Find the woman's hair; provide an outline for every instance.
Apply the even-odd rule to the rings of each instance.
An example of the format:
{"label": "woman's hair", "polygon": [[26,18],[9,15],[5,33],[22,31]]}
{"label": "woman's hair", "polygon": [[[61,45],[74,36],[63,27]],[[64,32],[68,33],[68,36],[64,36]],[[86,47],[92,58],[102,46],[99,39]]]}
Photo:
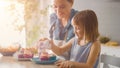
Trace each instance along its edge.
{"label": "woman's hair", "polygon": [[74,2],[74,0],[66,0],[69,2],[73,4]]}
{"label": "woman's hair", "polygon": [[78,26],[82,24],[84,28],[84,31],[85,35],[84,33],[85,37],[86,40],[94,42],[96,39],[97,41],[97,39],[99,35],[98,26],[98,22],[97,17],[94,11],[90,10],[85,10],[78,12],[73,18],[73,25],[77,25]]}

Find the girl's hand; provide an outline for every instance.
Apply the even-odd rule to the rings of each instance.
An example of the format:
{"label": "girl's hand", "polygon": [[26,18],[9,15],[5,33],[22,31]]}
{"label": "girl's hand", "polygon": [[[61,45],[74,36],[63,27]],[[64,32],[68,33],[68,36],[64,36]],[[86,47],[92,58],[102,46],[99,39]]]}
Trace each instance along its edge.
{"label": "girl's hand", "polygon": [[60,60],[56,62],[56,64],[58,67],[59,68],[73,68],[73,62],[71,61],[62,61]]}
{"label": "girl's hand", "polygon": [[55,65],[59,66],[60,63],[66,61],[64,60],[59,60],[55,62]]}

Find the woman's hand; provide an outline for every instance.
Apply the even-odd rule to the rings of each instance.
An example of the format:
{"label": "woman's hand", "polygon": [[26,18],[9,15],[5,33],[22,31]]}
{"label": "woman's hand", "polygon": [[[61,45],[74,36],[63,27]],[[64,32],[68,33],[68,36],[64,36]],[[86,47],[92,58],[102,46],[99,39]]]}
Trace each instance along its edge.
{"label": "woman's hand", "polygon": [[39,41],[38,39],[37,46],[40,50],[41,49],[47,49],[45,48],[50,49],[51,48],[50,41],[48,38],[41,38]]}
{"label": "woman's hand", "polygon": [[53,39],[49,40],[49,42],[51,45],[55,45],[53,40],[51,40]]}
{"label": "woman's hand", "polygon": [[38,41],[42,41],[49,40],[48,38],[42,38]]}
{"label": "woman's hand", "polygon": [[73,62],[71,61],[60,60],[55,63],[58,67],[59,68],[73,68]]}

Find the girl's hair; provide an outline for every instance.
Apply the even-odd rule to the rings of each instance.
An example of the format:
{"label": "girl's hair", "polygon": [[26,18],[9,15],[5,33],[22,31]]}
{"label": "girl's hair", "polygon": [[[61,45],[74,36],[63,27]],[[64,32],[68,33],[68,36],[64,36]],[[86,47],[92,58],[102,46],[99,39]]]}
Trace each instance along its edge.
{"label": "girl's hair", "polygon": [[98,26],[98,22],[97,17],[94,11],[90,10],[85,10],[78,12],[73,18],[73,25],[77,25],[78,26],[82,24],[84,28],[84,34],[85,32],[84,36],[85,34],[85,39],[89,41],[94,42],[96,39],[97,41],[97,39],[99,35]]}
{"label": "girl's hair", "polygon": [[69,2],[73,4],[74,2],[74,0],[66,0]]}

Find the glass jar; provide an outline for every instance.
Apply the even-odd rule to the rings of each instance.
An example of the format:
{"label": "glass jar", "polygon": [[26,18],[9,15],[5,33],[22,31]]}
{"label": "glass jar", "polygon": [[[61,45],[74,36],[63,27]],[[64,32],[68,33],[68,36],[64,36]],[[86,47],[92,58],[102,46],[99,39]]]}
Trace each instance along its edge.
{"label": "glass jar", "polygon": [[49,44],[49,40],[44,40],[46,41],[39,41],[37,45],[38,47],[38,54],[40,57],[41,53],[45,52],[49,53],[50,45]]}

